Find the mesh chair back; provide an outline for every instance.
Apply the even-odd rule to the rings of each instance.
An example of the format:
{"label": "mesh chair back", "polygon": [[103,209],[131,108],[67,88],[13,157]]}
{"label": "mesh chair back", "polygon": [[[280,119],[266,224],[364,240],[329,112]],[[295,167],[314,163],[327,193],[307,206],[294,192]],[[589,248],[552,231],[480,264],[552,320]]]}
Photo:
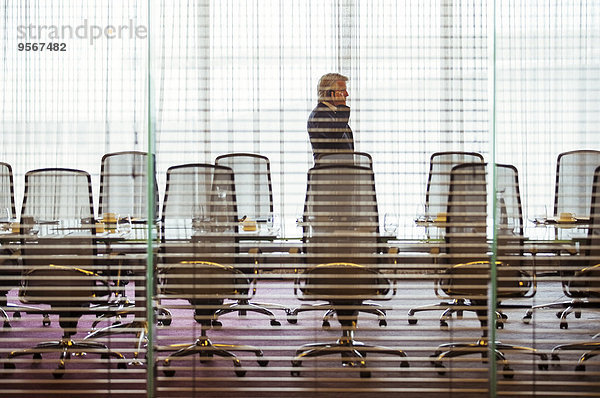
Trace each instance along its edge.
{"label": "mesh chair back", "polygon": [[[106,154],[102,158],[100,182],[100,194],[98,216],[102,217],[105,213],[112,213],[121,218],[131,217],[132,219],[143,220],[147,219],[147,188],[148,184],[147,171],[147,161],[148,155],[144,152],[130,151]],[[158,195],[156,178],[154,175],[154,195],[153,202],[155,214],[158,214]]]}
{"label": "mesh chair back", "polygon": [[594,174],[592,192],[592,197],[590,209],[590,227],[588,231],[589,245],[586,253],[589,259],[589,266],[579,272],[581,273],[575,276],[586,281],[587,285],[587,297],[600,297],[600,165],[595,170]]}
{"label": "mesh chair back", "polygon": [[589,245],[586,254],[590,259],[589,261],[590,265],[595,265],[600,263],[600,164],[595,170],[594,174],[592,192],[590,211],[590,227],[588,231]]}
{"label": "mesh chair back", "polygon": [[165,263],[177,263],[183,261],[203,261],[224,264],[233,264],[238,250],[237,239],[238,225],[235,188],[233,170],[227,167],[204,164],[188,164],[168,168],[165,195],[163,205],[161,229],[164,248]]}
{"label": "mesh chair back", "polygon": [[447,216],[445,243],[446,243],[446,252],[449,256],[448,261],[454,264],[477,261],[488,260],[487,250],[488,250],[486,229],[487,217],[486,167],[484,163],[468,163],[455,166],[451,169],[450,182],[450,191],[446,210]]}
{"label": "mesh chair back", "polygon": [[588,232],[588,238],[581,254],[584,259],[585,266],[581,269],[573,271],[572,267],[565,266],[561,267],[561,271],[562,281],[566,295],[570,297],[600,297],[600,195],[600,165],[594,171],[589,213],[590,215],[590,222]]}
{"label": "mesh chair back", "polygon": [[558,156],[557,161],[555,194],[554,205],[554,216],[558,217],[563,213],[571,213],[577,217],[590,217],[590,208],[589,204],[591,199],[592,184],[595,170],[600,164],[600,151],[590,150],[578,150],[562,153]]}
{"label": "mesh chair back", "polygon": [[366,167],[343,165],[313,167],[308,173],[307,193],[305,201],[303,221],[303,238],[309,264],[315,265],[324,263],[341,262],[364,264],[372,264],[378,262],[379,221],[373,170]]}
{"label": "mesh chair back", "polygon": [[508,262],[512,265],[519,265],[520,261],[520,257],[523,253],[523,242],[524,238],[522,209],[520,195],[518,172],[513,165],[496,164],[496,184],[497,226],[497,254],[499,260]]}
{"label": "mesh chair back", "polygon": [[70,266],[89,269],[94,266],[96,257],[95,238],[95,229],[93,223],[93,204],[90,175],[86,171],[54,168],[56,169],[41,169],[30,171],[25,175],[25,188],[21,216],[21,224],[31,230],[29,234],[22,230],[23,237],[22,256],[24,267],[30,269],[51,264],[58,266]]}
{"label": "mesh chair back", "polygon": [[350,152],[348,153],[328,153],[320,154],[315,160],[315,166],[321,166],[341,164],[351,165],[355,165],[365,167],[373,168],[373,164],[371,155],[367,153],[363,152]]}
{"label": "mesh chair back", "polygon": [[[450,193],[447,210],[446,243],[450,261],[455,265],[449,269],[441,285],[447,295],[474,300],[487,300],[490,269],[486,228],[487,215],[486,172],[486,164],[460,164],[451,169]],[[518,267],[520,256],[522,237],[522,222],[517,175],[515,167],[504,165],[497,165],[497,202],[499,219],[498,256],[511,262],[497,262],[497,296],[505,298],[510,297],[524,297],[530,292],[533,285],[532,278]]]}
{"label": "mesh chair back", "polygon": [[16,217],[16,212],[14,194],[13,175],[11,166],[6,163],[0,162],[0,221],[9,221]]}
{"label": "mesh chair back", "polygon": [[80,228],[85,224],[90,224],[94,217],[90,175],[86,171],[55,168],[53,169],[40,169],[27,172],[25,176],[25,188],[21,214],[21,219],[32,218],[39,228],[39,236],[51,235],[72,234],[74,230],[82,234],[94,232],[92,228]]}
{"label": "mesh chair back", "polygon": [[239,220],[245,217],[249,220],[262,221],[266,221],[272,219],[273,213],[273,198],[270,167],[270,163],[268,158],[262,155],[242,153],[236,153],[218,156],[215,161],[215,165],[225,166],[231,168],[234,173],[235,188],[237,203],[237,216]]}
{"label": "mesh chair back", "polygon": [[449,192],[451,171],[453,167],[459,164],[470,163],[483,163],[483,157],[481,154],[472,152],[438,152],[431,155],[430,162],[430,167],[427,186],[425,205],[426,205],[426,213],[431,217],[435,218],[441,213],[445,213],[447,205]]}

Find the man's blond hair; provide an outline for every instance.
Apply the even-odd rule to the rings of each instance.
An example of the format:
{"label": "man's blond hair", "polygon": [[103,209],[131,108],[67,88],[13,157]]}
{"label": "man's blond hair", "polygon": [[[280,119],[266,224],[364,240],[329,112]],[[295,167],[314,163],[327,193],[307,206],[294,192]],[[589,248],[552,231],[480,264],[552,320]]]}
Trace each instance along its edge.
{"label": "man's blond hair", "polygon": [[317,91],[318,89],[318,96],[320,101],[330,98],[329,91],[334,90],[334,84],[339,81],[348,81],[347,77],[338,73],[329,73],[322,76],[319,81]]}

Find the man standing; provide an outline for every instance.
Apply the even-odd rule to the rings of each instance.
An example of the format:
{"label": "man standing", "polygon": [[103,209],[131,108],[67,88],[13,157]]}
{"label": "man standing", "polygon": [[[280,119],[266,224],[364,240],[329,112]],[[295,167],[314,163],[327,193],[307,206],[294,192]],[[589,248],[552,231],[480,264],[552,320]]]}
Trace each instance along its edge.
{"label": "man standing", "polygon": [[346,104],[346,99],[348,95],[346,83],[347,77],[337,73],[328,73],[321,77],[318,84],[318,89],[319,103],[313,110],[308,119],[307,128],[315,160],[320,154],[329,153],[350,152],[354,151],[354,144],[352,131],[348,124],[350,113],[350,109]]}

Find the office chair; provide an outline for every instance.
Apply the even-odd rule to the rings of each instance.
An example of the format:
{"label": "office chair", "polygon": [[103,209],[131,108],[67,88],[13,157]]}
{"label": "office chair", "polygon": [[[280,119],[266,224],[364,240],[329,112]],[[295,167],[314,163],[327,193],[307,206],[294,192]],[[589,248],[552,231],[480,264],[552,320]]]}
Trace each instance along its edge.
{"label": "office chair", "polygon": [[[186,299],[194,311],[194,318],[201,326],[201,336],[192,344],[180,349],[166,358],[163,362],[165,375],[172,376],[176,372],[169,367],[176,358],[198,354],[202,360],[216,355],[232,359],[237,376],[244,376],[245,370],[241,368],[241,361],[230,351],[243,351],[252,352],[257,356],[259,365],[266,366],[268,361],[262,359],[263,351],[253,346],[213,344],[206,335],[211,326],[222,326],[218,319],[221,315],[242,310],[266,314],[264,309],[254,305],[249,301],[254,291],[250,278],[239,269],[248,266],[241,262],[238,247],[238,224],[236,204],[236,189],[233,170],[227,167],[204,164],[188,164],[170,167],[167,172],[167,182],[163,206],[161,229],[162,249],[159,263],[160,287],[159,299]],[[235,300],[229,304],[224,300]],[[270,314],[272,322],[275,318]]]}
{"label": "office chair", "polygon": [[[587,301],[588,307],[596,310],[600,309],[600,303],[597,298],[600,297],[600,263],[593,266],[584,268],[574,274],[570,285],[573,290],[577,289],[580,295],[584,295],[593,300]],[[593,357],[600,355],[600,341],[595,341],[583,342],[563,344],[555,346],[552,350],[551,359],[556,362],[560,360],[559,351],[585,351],[580,357],[575,368],[576,371],[585,371],[586,367],[586,362]],[[600,334],[596,334],[593,339],[600,337]]]}
{"label": "office chair", "polygon": [[[232,153],[218,156],[215,160],[215,164],[231,168],[234,173],[237,209],[237,217],[244,227],[243,221],[255,221],[258,228],[274,224],[273,195],[271,177],[270,162],[267,156],[249,153]],[[289,315],[290,310],[287,306],[276,303],[253,302],[253,304],[266,310],[265,314],[269,314],[273,310],[280,310]],[[249,236],[248,241],[253,237]],[[239,314],[243,315],[243,311]]]}
{"label": "office chair", "polygon": [[[148,197],[148,179],[147,168],[148,156],[147,152],[131,151],[107,153],[102,157],[101,166],[99,203],[98,216],[101,220],[109,214],[115,218],[115,224],[121,222],[129,222],[133,236],[139,232],[145,239],[147,227],[148,203],[155,208],[153,213],[157,216],[159,203],[156,175],[151,176],[154,182],[153,196],[151,202]],[[124,256],[118,255],[127,253],[115,253],[100,272],[110,277],[114,287],[114,296],[103,315],[101,312],[92,325],[93,330],[103,319],[114,318],[113,324],[93,331],[84,338],[91,340],[117,334],[134,334],[137,342],[132,361],[139,364],[138,357],[143,345],[147,338],[147,324],[145,319],[128,322],[122,322],[122,318],[132,313],[143,311],[142,307],[129,300],[125,293],[125,287],[128,283],[128,277],[135,271],[122,267],[128,263]],[[166,308],[159,306],[156,315],[157,324],[167,326],[172,322],[172,316]],[[145,297],[138,297],[139,301],[145,302]],[[152,283],[145,288],[154,288]],[[153,154],[152,163],[156,162]],[[142,288],[135,291],[143,292]]]}
{"label": "office chair", "polygon": [[[110,228],[110,224],[105,220],[107,228],[114,230],[117,223],[129,223],[133,232],[142,231],[144,237],[147,223],[148,207],[148,189],[147,166],[148,156],[147,152],[131,151],[104,154],[101,161],[100,188],[98,211],[98,217],[102,221],[105,217],[114,218],[113,228]],[[115,323],[119,323],[122,317],[126,316],[134,305],[125,294],[125,286],[129,283],[128,278],[134,272],[130,269],[122,269],[123,263],[116,255],[112,262],[107,263],[107,269],[102,271],[113,277],[112,281],[115,286],[115,296],[111,304],[111,309],[106,315],[100,317],[93,325],[94,329],[103,318],[115,316]],[[154,214],[158,215],[158,191],[155,174],[154,177],[154,192],[152,204],[154,208]],[[171,321],[167,313],[157,317],[159,323]],[[152,161],[155,162],[153,154]]]}
{"label": "office chair", "polygon": [[315,166],[324,166],[329,165],[344,164],[361,166],[366,167],[373,168],[373,163],[371,155],[365,152],[349,152],[347,153],[342,152],[338,153],[327,153],[319,154],[315,159]]}
{"label": "office chair", "polygon": [[[332,165],[353,165],[367,167],[373,170],[373,163],[371,155],[365,152],[341,152],[339,153],[323,153],[318,155],[315,159],[315,167],[318,167]],[[330,309],[323,315],[322,328],[330,328],[330,322],[335,316],[335,312],[333,309]],[[380,326],[384,326],[387,325],[387,320],[385,314],[385,310],[382,308],[378,308],[376,313],[379,317]],[[289,313],[287,318],[290,323],[297,323],[297,313]]]}
{"label": "office chair", "polygon": [[[310,247],[311,231],[315,227],[311,224],[316,212],[321,212],[324,216],[318,216],[319,220],[318,227],[322,233],[319,237],[320,242],[319,247],[311,247],[311,253],[310,264],[316,265],[320,263],[315,255],[318,252],[331,250],[324,244],[329,238],[334,246],[338,246],[338,235],[343,228],[356,229],[354,222],[361,217],[355,210],[361,206],[369,217],[377,218],[375,220],[367,219],[367,228],[373,228],[370,222],[379,220],[375,189],[373,172],[358,174],[352,168],[341,167],[352,165],[340,165],[315,166],[312,170],[323,167],[322,173],[315,171],[309,171],[309,176],[313,176],[315,182],[307,185],[307,192],[303,220],[303,241],[305,248]],[[330,328],[330,321],[336,316],[335,307],[326,301],[326,303],[304,304],[291,310],[287,316],[287,321],[292,324],[298,323],[298,313],[317,310],[325,310],[322,323],[322,328]],[[338,209],[337,201],[346,194],[345,190],[351,192],[348,197],[352,197],[355,182],[365,186],[373,195],[364,203],[354,203],[351,209],[347,210],[351,204],[349,200],[344,200]],[[386,310],[381,304],[365,301],[358,311],[377,315],[379,326],[383,327],[387,326]],[[336,188],[332,192],[326,191],[328,187],[321,184],[319,180],[329,178],[329,183]],[[345,241],[355,239],[360,246],[360,236],[354,234],[350,236],[342,236],[340,240]],[[310,194],[312,209],[316,209],[311,215],[307,215],[306,205]],[[373,237],[367,238],[366,253],[370,253],[373,248]],[[348,253],[355,253],[356,249],[352,247],[341,247],[340,251],[348,250]],[[325,263],[333,261],[339,254],[335,253],[332,258],[320,258]],[[320,199],[322,203],[313,204],[315,195]],[[339,173],[340,180],[336,180],[331,173]],[[390,257],[396,251],[390,249],[386,256]],[[379,226],[376,227],[376,241],[379,236]],[[377,261],[384,261],[381,257],[376,257]],[[352,216],[347,215],[350,211],[354,212]],[[371,258],[363,260],[371,263]],[[336,216],[325,216],[330,213]],[[355,166],[362,170],[363,166]],[[340,166],[341,168],[336,170],[336,166]],[[352,180],[356,178],[358,182]],[[329,231],[330,236],[326,236]]]}
{"label": "office chair", "polygon": [[[425,214],[419,217],[417,221],[423,221],[427,223],[442,223],[438,226],[432,228],[437,228],[443,231],[445,215],[449,192],[450,180],[450,174],[453,167],[459,164],[470,163],[483,163],[483,155],[473,152],[456,152],[437,152],[432,154],[430,158],[430,166],[427,184],[425,202]],[[447,329],[448,325],[447,321],[451,318],[454,312],[459,320],[463,315],[462,308],[464,304],[460,299],[412,308],[408,312],[408,323],[412,325],[417,324],[418,320],[415,315],[419,312],[443,310],[440,320],[440,326],[443,330]]]}
{"label": "office chair", "polygon": [[[577,150],[559,154],[557,160],[554,206],[554,216],[557,221],[563,213],[569,213],[581,220],[589,219],[594,172],[600,164],[600,151],[590,150]],[[574,312],[576,318],[580,318],[583,306],[577,304],[582,300],[577,300],[578,293],[569,289],[569,279],[573,274],[573,269],[569,270],[569,267],[559,263],[558,273],[561,280],[562,289],[566,296],[575,299],[564,301],[540,304],[532,307],[528,310],[522,319],[524,323],[530,323],[535,310],[547,308],[560,308],[555,317],[560,319],[560,329],[568,329],[567,315]],[[555,239],[571,238],[576,236],[563,236],[567,234],[573,235],[575,228],[562,228],[559,224],[555,229]],[[589,240],[589,233],[588,224],[583,224],[577,230],[587,234]]]}
{"label": "office chair", "polygon": [[232,153],[218,156],[215,160],[215,165],[230,167],[233,171],[236,191],[237,205],[237,216],[238,220],[246,219],[258,222],[266,222],[273,217],[273,197],[270,167],[270,160],[265,156],[248,153]]}
{"label": "office chair", "polygon": [[[591,197],[592,188],[592,184],[596,167],[600,165],[600,151],[594,150],[576,150],[559,154],[557,158],[554,204],[553,214],[556,219],[560,218],[561,213],[570,213],[578,218],[584,219],[590,217],[590,209],[589,205]],[[557,227],[557,238],[560,238],[560,229]]]}
{"label": "office chair", "polygon": [[[19,283],[21,274],[21,269],[14,255],[18,248],[14,243],[18,243],[19,237],[15,236],[13,241],[5,241],[9,244],[3,244],[0,250],[0,318],[3,319],[3,327],[7,328],[11,328],[10,319],[8,313],[12,312],[14,318],[21,318],[21,312],[29,312],[40,313],[39,308],[11,303],[7,303],[7,295],[10,290],[17,287]],[[0,162],[0,230],[12,230],[12,222],[16,221],[16,215],[12,167],[8,163]],[[47,314],[44,314],[43,325],[46,326],[50,325],[50,319]]]}
{"label": "office chair", "polygon": [[[486,167],[484,163],[470,163],[454,166],[451,171],[450,190],[448,201],[445,239],[448,262],[455,265],[448,268],[436,283],[436,290],[441,290],[449,297],[462,300],[462,310],[475,311],[482,329],[482,336],[476,343],[449,343],[440,345],[433,355],[433,364],[441,375],[445,372],[442,361],[450,358],[479,353],[484,361],[488,356],[488,287],[491,269],[488,254],[487,231],[487,212]],[[498,259],[496,267],[498,308],[516,308],[512,305],[504,305],[500,300],[511,298],[527,298],[535,295],[535,279],[521,268],[522,224],[518,222],[519,216],[515,217],[513,222],[510,217],[512,207],[520,214],[519,198],[509,196],[518,195],[518,180],[515,167],[497,164],[498,185],[497,196],[498,215]],[[537,365],[541,369],[547,369],[546,355],[531,348],[502,343],[496,341],[495,358],[503,363],[504,377],[509,378],[514,376],[503,351],[508,350],[539,356],[544,362]],[[494,317],[497,323],[496,327],[503,327],[503,317],[498,312]]]}
{"label": "office chair", "polygon": [[[342,336],[336,342],[309,344],[299,347],[292,362],[292,367],[300,367],[304,359],[340,353],[344,365],[359,367],[361,377],[371,377],[364,358],[370,353],[394,355],[402,358],[401,367],[409,367],[405,352],[399,349],[365,344],[354,339],[359,312],[373,313],[385,317],[385,312],[374,303],[366,300],[389,300],[396,293],[391,281],[379,272],[383,259],[389,260],[379,247],[379,224],[373,170],[366,167],[346,165],[329,165],[309,169],[303,220],[303,253],[306,259],[306,267],[295,280],[294,291],[299,300],[325,301],[317,305],[302,305],[294,310],[294,314],[310,310],[332,309],[342,327]],[[299,370],[294,370],[290,373],[295,377],[300,374]]]}
{"label": "office chair", "polygon": [[43,312],[57,314],[64,335],[60,340],[40,343],[33,348],[11,352],[5,365],[5,369],[15,369],[15,364],[9,360],[21,356],[32,355],[35,360],[50,352],[60,352],[58,368],[52,373],[56,379],[64,375],[66,363],[73,353],[99,354],[102,359],[115,358],[119,360],[117,364],[119,368],[127,368],[122,354],[112,351],[103,343],[75,341],[71,338],[77,331],[78,320],[84,315],[96,313],[95,309],[107,304],[110,291],[105,279],[94,272],[97,262],[93,221],[93,206],[90,175],[86,172],[78,170],[53,168],[28,171],[25,176],[25,190],[21,213],[21,224],[25,224],[24,220],[33,220],[33,234],[23,234],[20,247],[24,271],[19,296],[20,301],[29,304],[47,304],[51,307]]}
{"label": "office chair", "polygon": [[[591,197],[591,204],[589,212],[590,220],[588,231],[588,236],[582,256],[582,266],[578,264],[572,272],[565,271],[562,273],[563,279],[563,289],[566,295],[572,299],[564,313],[570,310],[578,311],[582,308],[600,310],[600,264],[597,259],[600,254],[600,165],[595,169]],[[552,351],[552,361],[559,361],[559,351],[585,351],[581,356],[575,368],[576,371],[584,371],[586,363],[589,359],[600,354],[600,341],[595,341],[564,344],[554,347]],[[561,320],[567,317],[563,314]],[[599,334],[593,337],[598,338]]]}
{"label": "office chair", "polygon": [[[148,156],[146,152],[129,151],[104,154],[101,163],[100,188],[98,216],[102,217],[105,213],[111,213],[122,218],[130,217],[132,222],[137,223],[147,222],[147,186],[148,181],[147,174],[147,160]],[[158,192],[156,178],[154,174],[154,199],[152,204],[155,208],[154,214],[158,215]]]}

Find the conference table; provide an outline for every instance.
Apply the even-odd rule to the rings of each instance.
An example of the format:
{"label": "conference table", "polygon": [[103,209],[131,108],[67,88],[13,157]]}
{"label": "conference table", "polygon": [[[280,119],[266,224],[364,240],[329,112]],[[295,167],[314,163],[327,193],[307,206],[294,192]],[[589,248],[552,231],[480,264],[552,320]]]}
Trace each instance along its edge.
{"label": "conference table", "polygon": [[[264,231],[242,232],[238,233],[239,255],[243,264],[246,257],[258,260],[260,269],[279,269],[283,271],[295,268],[303,256],[302,251],[303,243],[301,238],[297,236],[289,238],[277,236]],[[386,257],[401,271],[415,273],[425,273],[436,272],[438,267],[445,267],[447,257],[444,253],[445,243],[443,239],[427,238],[401,238],[394,236],[379,236],[380,247],[390,249]],[[113,230],[95,234],[91,236],[95,241],[99,258],[120,259],[122,267],[127,262],[127,267],[135,269],[137,274],[141,275],[145,272],[140,268],[145,268],[148,246],[146,225],[139,224],[125,232]],[[536,260],[537,271],[544,273],[549,272],[548,267],[555,268],[557,260],[565,256],[576,256],[586,238],[578,237],[567,239],[556,239],[553,235],[551,239],[524,239],[522,248],[525,261],[530,255],[532,260]],[[18,250],[23,240],[35,240],[38,236],[20,234],[11,230],[2,230],[0,234],[0,246],[11,252],[13,257],[18,257]],[[43,235],[44,239],[53,238],[58,239],[67,238],[74,239],[78,237],[77,230],[67,234]],[[155,255],[160,252],[161,242],[156,238],[152,246]],[[256,249],[257,253],[250,254],[251,249]],[[548,223],[544,228],[553,225]],[[546,233],[548,237],[554,234]]]}

